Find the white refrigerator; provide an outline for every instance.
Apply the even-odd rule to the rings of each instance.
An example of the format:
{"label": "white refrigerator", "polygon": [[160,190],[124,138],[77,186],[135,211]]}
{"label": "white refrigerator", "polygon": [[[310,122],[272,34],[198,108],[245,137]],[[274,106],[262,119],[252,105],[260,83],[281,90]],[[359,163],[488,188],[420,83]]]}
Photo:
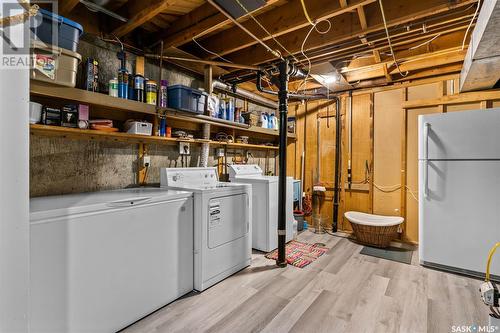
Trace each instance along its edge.
{"label": "white refrigerator", "polygon": [[[419,116],[419,255],[420,263],[427,266],[473,276],[484,277],[488,253],[490,249],[496,242],[500,242],[500,108],[458,112]],[[496,280],[500,280],[500,253],[492,259],[491,274],[495,275]]]}

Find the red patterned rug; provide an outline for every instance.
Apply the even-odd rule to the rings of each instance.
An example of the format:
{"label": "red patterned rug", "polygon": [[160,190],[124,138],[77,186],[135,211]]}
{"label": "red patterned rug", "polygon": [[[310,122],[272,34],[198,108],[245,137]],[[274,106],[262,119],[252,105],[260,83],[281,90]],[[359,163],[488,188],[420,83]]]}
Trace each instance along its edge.
{"label": "red patterned rug", "polygon": [[[286,257],[287,263],[300,268],[304,268],[318,258],[328,251],[329,249],[323,246],[316,244],[309,244],[293,240],[286,244]],[[266,254],[265,257],[269,259],[276,260],[277,258],[277,249]]]}

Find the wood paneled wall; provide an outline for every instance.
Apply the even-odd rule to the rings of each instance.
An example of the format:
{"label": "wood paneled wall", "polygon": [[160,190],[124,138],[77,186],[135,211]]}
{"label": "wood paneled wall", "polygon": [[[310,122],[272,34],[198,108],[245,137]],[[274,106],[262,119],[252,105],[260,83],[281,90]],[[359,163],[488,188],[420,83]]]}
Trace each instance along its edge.
{"label": "wood paneled wall", "polygon": [[[500,107],[500,92],[458,94],[458,76],[449,76],[436,79],[353,92],[352,97],[352,112],[348,112],[349,94],[341,94],[342,136],[342,182],[344,186],[341,193],[339,229],[345,231],[351,231],[349,222],[343,216],[344,211],[353,210],[384,215],[401,215],[406,218],[401,239],[407,242],[418,243],[418,204],[417,119],[420,114],[451,112],[484,108]],[[297,119],[297,140],[288,145],[288,175],[300,179],[304,171],[304,191],[310,195],[314,184],[320,183],[327,188],[326,199],[321,214],[326,228],[330,228],[332,219],[335,142],[335,104],[327,101],[313,101],[290,105],[289,113]],[[353,183],[351,189],[347,189],[347,168],[349,157],[351,161]],[[352,155],[348,154],[349,136],[352,141]],[[350,121],[352,123],[351,136],[348,129]],[[301,163],[304,158],[304,169],[302,172]],[[413,107],[406,109],[406,102]],[[449,97],[455,97],[451,103]],[[364,183],[365,179],[374,179]]]}

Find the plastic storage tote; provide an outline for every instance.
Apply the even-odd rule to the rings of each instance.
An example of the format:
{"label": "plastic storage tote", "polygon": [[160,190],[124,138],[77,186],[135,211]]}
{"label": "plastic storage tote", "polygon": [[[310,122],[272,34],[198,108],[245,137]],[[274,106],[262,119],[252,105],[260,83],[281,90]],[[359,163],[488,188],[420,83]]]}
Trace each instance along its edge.
{"label": "plastic storage tote", "polygon": [[[56,42],[53,38],[57,38],[57,46],[75,52],[77,51],[79,40],[83,32],[83,27],[79,24],[66,18],[46,10],[40,9],[37,15],[33,18],[34,22],[31,29],[36,39],[49,44],[53,44]],[[57,32],[52,31],[57,26]]]}
{"label": "plastic storage tote", "polygon": [[192,113],[203,114],[205,110],[206,101],[208,96],[205,92],[182,85],[176,85],[168,87],[168,105],[169,107]]}
{"label": "plastic storage tote", "polygon": [[31,70],[31,78],[35,80],[42,81],[64,86],[75,87],[78,65],[81,60],[81,55],[75,52],[70,51],[63,48],[57,47],[50,45],[47,46],[40,42],[34,41],[32,46],[33,60],[33,66]]}

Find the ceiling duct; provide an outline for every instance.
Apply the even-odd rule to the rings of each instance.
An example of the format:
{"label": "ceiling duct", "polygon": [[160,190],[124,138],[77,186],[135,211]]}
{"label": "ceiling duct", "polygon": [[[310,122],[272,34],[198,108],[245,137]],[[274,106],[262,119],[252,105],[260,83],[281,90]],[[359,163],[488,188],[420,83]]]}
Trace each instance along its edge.
{"label": "ceiling duct", "polygon": [[[231,0],[213,0],[235,19],[237,19],[247,14],[245,9],[249,12],[252,12],[262,7],[266,4],[266,0],[237,0],[239,1]],[[244,10],[242,6],[245,8]]]}
{"label": "ceiling duct", "polygon": [[469,45],[460,76],[460,92],[484,89],[489,89],[495,86],[500,77],[500,43],[498,37],[498,31],[500,31],[500,0],[488,0],[484,1],[477,20]]}

